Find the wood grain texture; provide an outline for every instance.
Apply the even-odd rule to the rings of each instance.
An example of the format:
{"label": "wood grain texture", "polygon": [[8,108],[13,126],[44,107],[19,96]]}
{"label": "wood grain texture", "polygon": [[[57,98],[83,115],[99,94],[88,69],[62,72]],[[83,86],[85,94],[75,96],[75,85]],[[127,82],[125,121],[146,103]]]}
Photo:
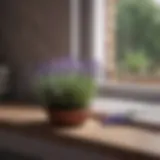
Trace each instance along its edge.
{"label": "wood grain texture", "polygon": [[138,128],[126,126],[104,126],[98,122],[90,118],[84,125],[74,128],[56,128],[52,126],[48,123],[48,119],[45,111],[41,107],[37,108],[30,108],[18,106],[18,107],[9,105],[11,106],[5,107],[7,106],[1,106],[0,111],[0,127],[4,129],[11,130],[26,135],[33,137],[39,137],[39,138],[51,141],[60,141],[67,144],[67,145],[71,144],[81,146],[84,148],[88,147],[89,148],[98,151],[103,151],[103,154],[107,152],[116,156],[125,157],[138,157],[142,159],[160,159],[160,132],[154,132],[148,131]]}

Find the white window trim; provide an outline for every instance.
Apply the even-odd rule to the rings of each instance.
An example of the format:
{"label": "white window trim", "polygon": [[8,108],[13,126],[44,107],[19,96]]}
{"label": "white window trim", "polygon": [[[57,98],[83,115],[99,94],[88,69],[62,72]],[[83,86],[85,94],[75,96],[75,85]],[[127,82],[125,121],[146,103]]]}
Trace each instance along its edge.
{"label": "white window trim", "polygon": [[[105,69],[106,57],[105,55],[108,53],[106,53],[105,42],[106,35],[105,28],[105,20],[106,12],[105,14],[106,6],[106,0],[90,0],[92,3],[92,10],[91,29],[91,36],[90,34],[91,40],[90,38],[91,45],[90,43],[91,48],[90,49],[93,56],[91,58],[95,59],[100,65],[96,75],[96,79],[98,84],[105,83],[106,81]],[[71,55],[74,59],[78,60],[81,52],[80,34],[80,25],[81,27],[80,20],[80,10],[80,1],[82,0],[70,0],[71,9],[70,12],[70,49]]]}
{"label": "white window trim", "polygon": [[106,56],[104,56],[108,53],[106,53],[105,42],[106,35],[105,28],[105,18],[106,12],[105,14],[106,8],[106,0],[93,0],[93,15],[92,26],[93,26],[92,30],[93,40],[91,41],[92,45],[91,44],[93,51],[92,49],[93,57],[96,61],[97,60],[99,65],[96,77],[97,77],[97,81],[99,85],[106,83],[105,67],[106,63]]}

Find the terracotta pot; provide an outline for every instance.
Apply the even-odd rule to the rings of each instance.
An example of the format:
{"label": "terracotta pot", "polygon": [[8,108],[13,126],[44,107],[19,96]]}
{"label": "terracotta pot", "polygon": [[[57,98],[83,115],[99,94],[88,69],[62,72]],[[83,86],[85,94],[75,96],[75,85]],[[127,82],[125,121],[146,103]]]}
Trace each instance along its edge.
{"label": "terracotta pot", "polygon": [[67,110],[69,111],[63,110],[56,110],[48,108],[48,112],[50,120],[51,123],[57,125],[78,125],[83,124],[88,117],[89,113],[88,110],[81,109],[73,110]]}

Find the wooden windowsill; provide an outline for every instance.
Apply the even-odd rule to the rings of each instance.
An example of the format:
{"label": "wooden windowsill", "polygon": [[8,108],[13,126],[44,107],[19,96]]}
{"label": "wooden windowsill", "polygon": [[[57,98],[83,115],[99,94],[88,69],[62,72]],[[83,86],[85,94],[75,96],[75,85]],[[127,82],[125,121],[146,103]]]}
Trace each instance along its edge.
{"label": "wooden windowsill", "polygon": [[102,154],[109,154],[113,155],[122,159],[131,159],[131,157],[137,159],[160,159],[160,131],[154,132],[148,131],[130,126],[104,126],[97,121],[91,119],[87,121],[84,125],[74,128],[55,128],[49,125],[47,116],[45,112],[41,107],[37,107],[31,108],[32,107],[13,106],[9,106],[0,106],[0,128],[21,134],[30,137],[34,137],[46,140],[55,143],[55,142],[62,143],[69,145],[75,145],[83,148],[84,149],[91,149],[97,152],[102,152]]}

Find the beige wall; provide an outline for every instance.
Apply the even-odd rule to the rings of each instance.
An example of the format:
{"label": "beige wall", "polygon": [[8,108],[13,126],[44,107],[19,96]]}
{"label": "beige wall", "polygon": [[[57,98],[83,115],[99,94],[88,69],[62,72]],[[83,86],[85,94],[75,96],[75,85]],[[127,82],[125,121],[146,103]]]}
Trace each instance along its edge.
{"label": "beige wall", "polygon": [[3,49],[1,46],[1,54],[7,54],[7,60],[11,68],[14,73],[14,94],[23,95],[23,96],[27,93],[29,89],[28,84],[29,75],[33,70],[36,65],[43,61],[51,59],[53,57],[69,54],[69,12],[70,9],[69,0],[1,0],[0,3],[0,19],[1,23],[0,27],[1,37],[0,37],[3,45]]}
{"label": "beige wall", "polygon": [[115,79],[116,73],[116,38],[115,40],[116,36],[116,5],[118,1],[119,0],[107,0],[106,3],[106,30],[107,34],[106,39],[106,57],[106,65],[107,77],[112,80]]}

